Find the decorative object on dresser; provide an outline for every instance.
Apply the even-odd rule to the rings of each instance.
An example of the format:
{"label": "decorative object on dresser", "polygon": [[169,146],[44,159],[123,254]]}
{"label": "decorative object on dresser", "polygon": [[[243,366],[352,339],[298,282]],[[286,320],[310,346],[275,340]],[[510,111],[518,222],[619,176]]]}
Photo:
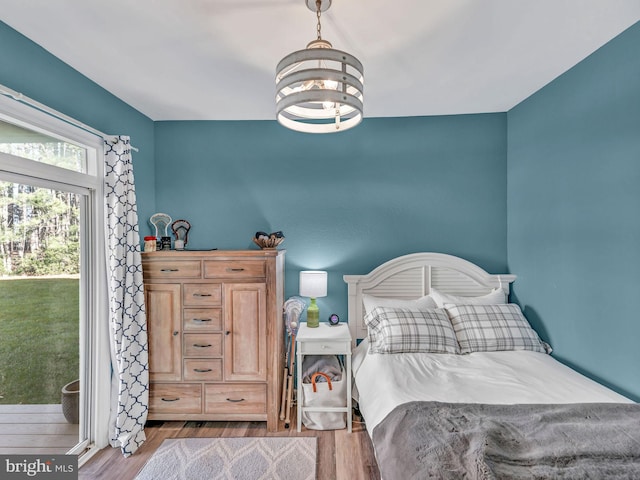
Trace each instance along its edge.
{"label": "decorative object on dresser", "polygon": [[150,377],[149,419],[168,420],[236,420],[267,421],[267,431],[277,431],[283,364],[282,314],[284,291],[284,251],[269,250],[233,251],[162,251],[142,254],[149,338]]}
{"label": "decorative object on dresser", "polygon": [[145,236],[144,239],[144,252],[152,252],[157,250],[157,238],[154,236]]}
{"label": "decorative object on dresser", "polygon": [[187,220],[182,219],[174,221],[171,225],[171,228],[175,236],[174,247],[177,250],[182,250],[188,243],[188,233],[191,228],[191,224]]}
{"label": "decorative object on dresser", "polygon": [[168,228],[171,223],[172,219],[168,214],[162,213],[156,213],[150,217],[150,223],[154,226],[155,230],[155,236],[157,240],[157,250],[171,250],[171,239],[168,233]]}
{"label": "decorative object on dresser", "polygon": [[283,232],[279,231],[268,234],[265,232],[257,231],[252,241],[262,249],[274,249],[284,241],[285,237]]}
{"label": "decorative object on dresser", "polygon": [[156,238],[160,238],[164,236],[168,236],[168,228],[172,221],[172,218],[168,214],[162,213],[154,213],[150,218],[150,223],[154,226],[155,230],[155,234]]}
{"label": "decorative object on dresser", "polygon": [[301,271],[299,278],[299,292],[301,296],[308,297],[310,298],[310,304],[307,310],[307,327],[312,328],[318,327],[319,323],[319,309],[316,302],[316,298],[327,296],[327,271]]}

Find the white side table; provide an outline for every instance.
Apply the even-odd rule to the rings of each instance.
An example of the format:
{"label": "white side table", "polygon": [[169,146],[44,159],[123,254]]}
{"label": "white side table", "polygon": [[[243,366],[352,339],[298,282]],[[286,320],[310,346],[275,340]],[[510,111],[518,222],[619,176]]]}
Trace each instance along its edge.
{"label": "white side table", "polygon": [[[351,393],[352,389],[351,370],[351,337],[347,323],[331,326],[327,323],[322,323],[316,328],[308,328],[306,323],[301,323],[296,337],[297,351],[297,386],[298,390],[297,413],[297,432],[301,431],[303,411],[322,412],[345,412],[347,416],[347,432],[352,433],[352,399]],[[345,355],[347,391],[346,407],[302,407],[302,364],[304,355]]]}

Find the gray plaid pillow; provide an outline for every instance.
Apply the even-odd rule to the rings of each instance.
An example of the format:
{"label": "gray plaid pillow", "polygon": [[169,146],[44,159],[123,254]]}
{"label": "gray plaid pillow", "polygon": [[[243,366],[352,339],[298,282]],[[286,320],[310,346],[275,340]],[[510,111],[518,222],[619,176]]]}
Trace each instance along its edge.
{"label": "gray plaid pillow", "polygon": [[502,304],[500,305],[448,305],[446,309],[451,320],[462,354],[466,353],[486,351],[529,350],[545,353],[550,353],[551,349],[549,345],[541,341],[538,335],[531,327],[517,304]]}
{"label": "gray plaid pillow", "polygon": [[365,316],[364,320],[368,327],[369,353],[413,353],[417,352],[430,353],[459,353],[459,347],[450,321],[444,309],[422,310],[416,310],[404,308],[376,307]]}

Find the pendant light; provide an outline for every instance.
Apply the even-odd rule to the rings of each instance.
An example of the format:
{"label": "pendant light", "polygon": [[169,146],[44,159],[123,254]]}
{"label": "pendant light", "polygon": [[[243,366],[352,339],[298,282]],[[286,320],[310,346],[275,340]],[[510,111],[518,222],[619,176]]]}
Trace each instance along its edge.
{"label": "pendant light", "polygon": [[293,52],[282,59],[278,64],[276,70],[276,101],[277,119],[283,126],[297,131],[311,133],[327,133],[344,131],[359,124],[363,115],[363,66],[357,58],[345,52],[333,49],[331,43],[321,38],[321,13],[331,7],[331,0],[304,0],[309,9],[316,12],[317,22],[317,38],[309,43],[305,49]]}

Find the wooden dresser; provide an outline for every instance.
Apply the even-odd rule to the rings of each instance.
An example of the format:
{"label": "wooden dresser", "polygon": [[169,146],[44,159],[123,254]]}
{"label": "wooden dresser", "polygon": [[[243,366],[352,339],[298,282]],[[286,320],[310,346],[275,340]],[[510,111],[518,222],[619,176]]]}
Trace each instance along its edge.
{"label": "wooden dresser", "polygon": [[267,421],[268,432],[277,431],[283,367],[283,332],[282,309],[284,293],[284,250],[247,250],[243,251],[161,251],[142,254],[148,327],[150,375],[149,419],[166,420],[238,420]]}

